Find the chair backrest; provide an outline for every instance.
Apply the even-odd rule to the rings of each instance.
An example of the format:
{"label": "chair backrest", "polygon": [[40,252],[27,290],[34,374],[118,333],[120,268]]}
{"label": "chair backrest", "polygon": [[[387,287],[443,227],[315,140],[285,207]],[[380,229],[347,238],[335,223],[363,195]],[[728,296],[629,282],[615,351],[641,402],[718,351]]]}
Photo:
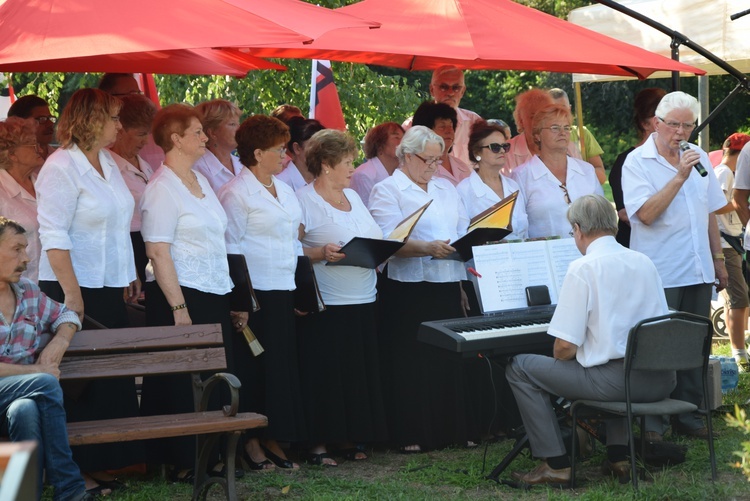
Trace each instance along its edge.
{"label": "chair backrest", "polygon": [[682,312],[675,312],[667,315],[645,319],[637,323],[630,331],[625,360],[626,374],[630,370],[653,371],[686,370],[706,366],[710,353],[711,339],[713,326],[708,318]]}

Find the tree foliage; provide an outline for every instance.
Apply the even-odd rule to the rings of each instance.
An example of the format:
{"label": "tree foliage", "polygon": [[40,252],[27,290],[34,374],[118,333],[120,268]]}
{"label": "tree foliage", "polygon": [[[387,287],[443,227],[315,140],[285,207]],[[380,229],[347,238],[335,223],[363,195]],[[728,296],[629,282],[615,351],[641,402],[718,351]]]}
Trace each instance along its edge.
{"label": "tree foliage", "polygon": [[[245,78],[165,75],[154,75],[162,103],[185,102],[196,104],[201,101],[220,97],[236,102],[246,114],[268,113],[280,103],[290,103],[298,106],[306,113],[309,107],[311,64],[308,60],[277,60],[288,68],[287,72],[264,71],[250,72]],[[430,72],[411,72],[399,69],[333,62],[333,70],[342,107],[349,130],[360,139],[371,126],[386,121],[401,121],[412,114],[421,101],[429,98]],[[669,90],[670,80],[646,80],[583,84],[582,88],[584,121],[596,136],[604,150],[605,165],[611,165],[618,153],[634,143],[635,135],[631,121],[634,96],[642,89],[648,87],[661,87]],[[512,116],[515,95],[533,87],[562,87],[574,98],[571,74],[513,71],[466,71],[467,92],[460,105],[488,118],[501,118],[514,127]],[[59,112],[69,96],[78,88],[97,85],[98,74],[29,73],[12,75],[17,95],[36,93],[50,102],[53,112]],[[736,98],[711,125],[711,146],[718,147],[726,136],[735,131],[749,129],[750,104],[746,99]],[[565,19],[571,9],[595,3],[588,0],[515,0],[520,3]],[[710,109],[714,108],[736,83],[730,76],[711,77]],[[357,0],[305,0],[331,8],[352,4]],[[682,90],[697,96],[697,78],[687,78],[682,80]]]}

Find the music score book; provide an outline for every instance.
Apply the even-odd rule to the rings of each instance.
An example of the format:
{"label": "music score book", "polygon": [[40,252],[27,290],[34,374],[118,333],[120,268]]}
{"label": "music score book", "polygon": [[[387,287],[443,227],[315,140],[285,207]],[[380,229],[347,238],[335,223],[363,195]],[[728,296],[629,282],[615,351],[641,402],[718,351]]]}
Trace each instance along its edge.
{"label": "music score book", "polygon": [[473,258],[473,248],[487,243],[500,241],[513,231],[511,223],[513,212],[518,195],[517,191],[472,218],[466,234],[454,242],[449,244],[457,251],[446,258],[466,262]]}
{"label": "music score book", "polygon": [[547,286],[552,304],[557,304],[560,290],[570,262],[581,257],[573,238],[504,243],[474,247],[474,268],[481,277],[469,276],[475,285],[482,312],[486,313],[527,307],[525,287],[543,285]]}
{"label": "music score book", "polygon": [[421,217],[432,202],[431,200],[408,216],[396,226],[387,239],[374,239],[362,237],[355,237],[343,246],[339,252],[344,253],[345,257],[337,262],[327,262],[326,266],[355,266],[372,269],[376,268],[388,259],[404,246],[408,238]]}

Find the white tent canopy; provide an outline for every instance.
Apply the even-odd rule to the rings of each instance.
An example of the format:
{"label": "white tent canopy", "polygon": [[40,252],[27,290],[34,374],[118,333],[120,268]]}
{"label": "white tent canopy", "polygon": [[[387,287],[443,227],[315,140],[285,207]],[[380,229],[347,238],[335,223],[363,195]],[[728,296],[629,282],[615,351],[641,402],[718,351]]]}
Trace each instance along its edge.
{"label": "white tent canopy", "polygon": [[[750,72],[750,14],[735,21],[729,20],[731,15],[750,8],[749,0],[621,0],[620,4],[689,37],[693,42],[731,64],[744,74]],[[603,5],[599,4],[572,10],[567,18],[570,22],[667,57],[671,57],[671,37],[635,19]],[[680,45],[680,61],[704,70],[710,75],[725,74],[723,70],[686,47]],[[573,74],[573,82],[588,82],[621,79],[611,76]],[[667,72],[657,72],[649,78],[667,78],[672,75]],[[578,49],[585,52],[585,46]]]}

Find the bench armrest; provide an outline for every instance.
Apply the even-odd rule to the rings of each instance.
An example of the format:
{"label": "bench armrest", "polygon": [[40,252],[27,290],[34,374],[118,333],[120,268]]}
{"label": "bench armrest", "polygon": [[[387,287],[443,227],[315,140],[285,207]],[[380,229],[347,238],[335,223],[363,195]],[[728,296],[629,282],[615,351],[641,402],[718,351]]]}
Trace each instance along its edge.
{"label": "bench armrest", "polygon": [[230,373],[217,373],[204,381],[201,379],[199,374],[192,373],[194,401],[196,412],[202,412],[207,410],[209,399],[213,390],[219,383],[224,382],[227,384],[230,392],[231,400],[230,405],[223,406],[223,411],[226,416],[234,416],[238,413],[239,399],[239,391],[241,384],[238,378]]}

